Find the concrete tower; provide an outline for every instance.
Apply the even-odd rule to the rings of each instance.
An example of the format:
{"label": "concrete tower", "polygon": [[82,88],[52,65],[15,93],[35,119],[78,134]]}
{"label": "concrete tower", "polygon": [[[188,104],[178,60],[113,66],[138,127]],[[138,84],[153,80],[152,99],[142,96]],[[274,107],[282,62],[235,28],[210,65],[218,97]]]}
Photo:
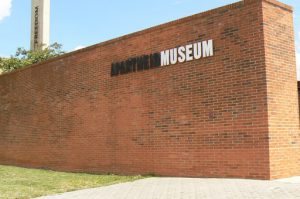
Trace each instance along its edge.
{"label": "concrete tower", "polygon": [[45,47],[49,46],[50,38],[50,0],[32,0],[32,6],[31,27],[31,50],[38,50]]}

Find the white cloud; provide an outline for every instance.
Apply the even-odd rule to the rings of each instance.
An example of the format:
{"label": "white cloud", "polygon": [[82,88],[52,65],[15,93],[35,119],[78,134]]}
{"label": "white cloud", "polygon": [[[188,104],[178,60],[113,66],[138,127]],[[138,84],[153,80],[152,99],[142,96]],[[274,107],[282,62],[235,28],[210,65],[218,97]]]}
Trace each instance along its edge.
{"label": "white cloud", "polygon": [[85,48],[85,46],[80,45],[76,47],[72,50],[74,51],[79,50]]}
{"label": "white cloud", "polygon": [[6,17],[10,16],[11,12],[12,2],[12,0],[0,0],[0,21],[1,21]]}
{"label": "white cloud", "polygon": [[9,58],[11,56],[0,54],[0,58]]}

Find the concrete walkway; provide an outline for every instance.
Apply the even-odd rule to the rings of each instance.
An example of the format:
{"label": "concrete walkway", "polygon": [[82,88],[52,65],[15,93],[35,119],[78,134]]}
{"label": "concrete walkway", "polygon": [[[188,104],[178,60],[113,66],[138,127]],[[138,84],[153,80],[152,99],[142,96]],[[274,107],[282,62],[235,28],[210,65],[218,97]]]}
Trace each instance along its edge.
{"label": "concrete walkway", "polygon": [[150,178],[133,182],[114,185],[106,187],[76,191],[54,196],[41,197],[40,199],[296,199],[300,198],[300,178],[285,179],[278,181],[267,181],[247,180],[225,179],[202,179],[180,178]]}

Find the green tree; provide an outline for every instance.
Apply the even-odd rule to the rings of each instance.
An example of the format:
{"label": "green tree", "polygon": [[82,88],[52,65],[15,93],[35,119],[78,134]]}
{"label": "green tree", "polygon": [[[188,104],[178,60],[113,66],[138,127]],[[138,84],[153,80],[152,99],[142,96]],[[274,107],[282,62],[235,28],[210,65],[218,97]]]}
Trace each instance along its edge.
{"label": "green tree", "polygon": [[18,48],[15,54],[9,58],[0,58],[0,71],[5,72],[11,72],[11,71],[25,67],[29,65],[38,63],[49,59],[63,54],[65,53],[62,49],[62,45],[57,43],[55,43],[44,49],[38,50],[37,51],[27,50],[23,48]]}

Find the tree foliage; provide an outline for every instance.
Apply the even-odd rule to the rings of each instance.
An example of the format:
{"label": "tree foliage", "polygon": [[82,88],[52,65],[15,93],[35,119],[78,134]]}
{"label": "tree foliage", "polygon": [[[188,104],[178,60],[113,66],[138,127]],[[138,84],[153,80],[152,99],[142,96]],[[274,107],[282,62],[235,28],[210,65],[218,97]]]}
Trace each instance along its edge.
{"label": "tree foliage", "polygon": [[55,43],[44,49],[38,50],[37,51],[27,50],[23,48],[18,48],[15,54],[9,58],[0,58],[0,70],[2,70],[2,72],[11,72],[11,71],[25,67],[29,65],[38,63],[49,59],[63,54],[65,53],[62,49],[62,45],[57,43]]}

